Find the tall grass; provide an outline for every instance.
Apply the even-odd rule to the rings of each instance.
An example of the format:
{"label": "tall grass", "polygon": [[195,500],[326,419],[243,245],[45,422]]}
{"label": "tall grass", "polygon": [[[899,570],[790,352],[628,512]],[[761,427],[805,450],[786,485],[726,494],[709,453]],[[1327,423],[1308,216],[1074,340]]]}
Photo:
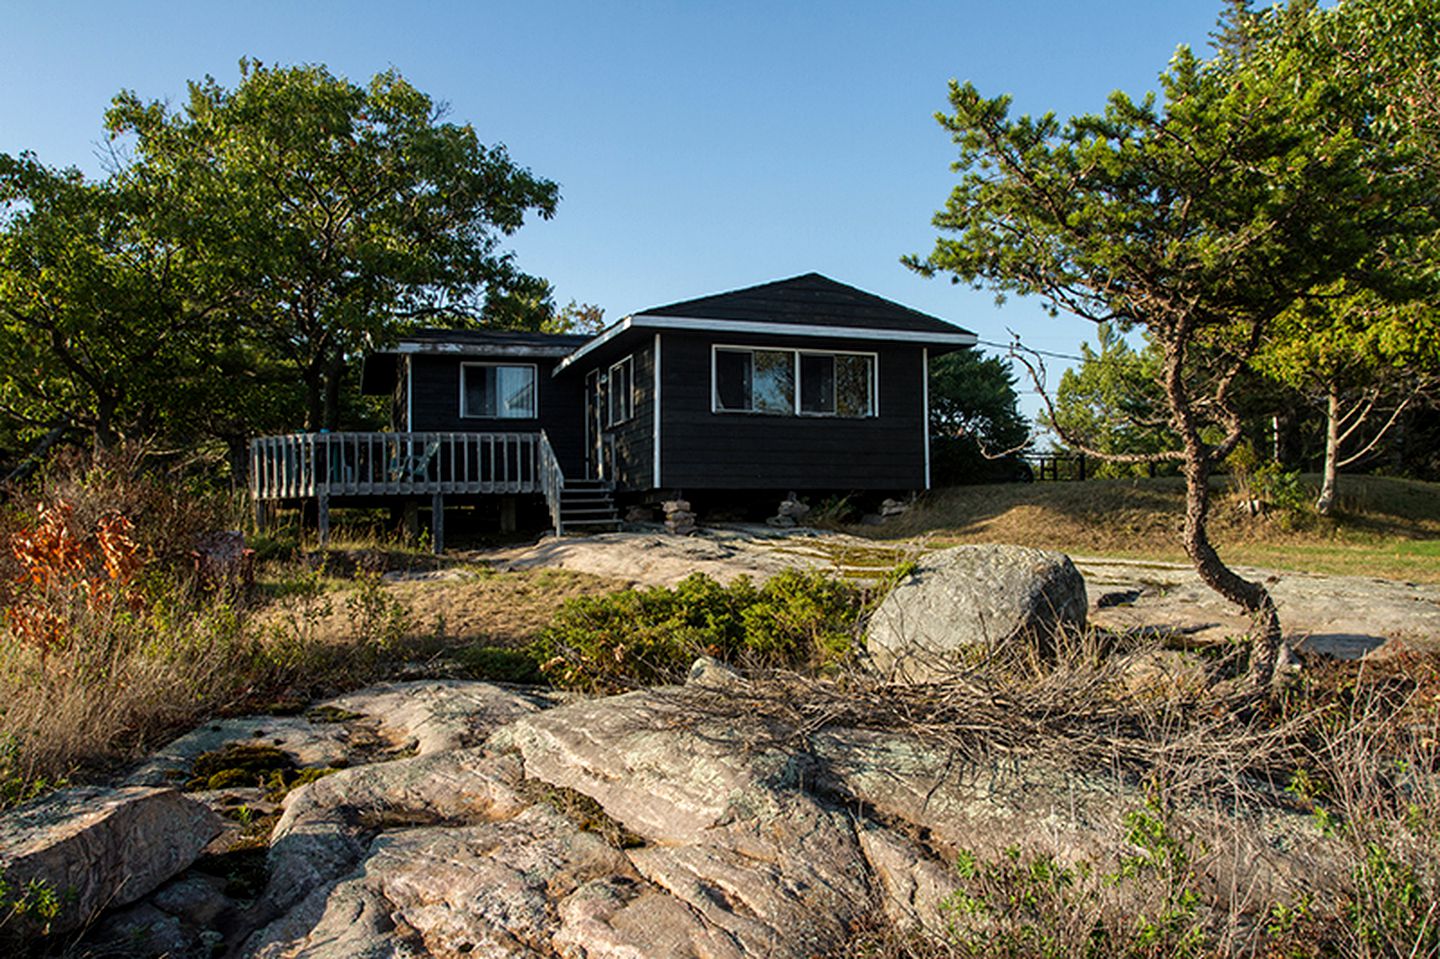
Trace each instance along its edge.
{"label": "tall grass", "polygon": [[279,614],[260,622],[253,599],[233,583],[214,588],[196,580],[193,550],[200,535],[237,525],[229,493],[153,467],[139,450],[92,458],[70,458],[53,465],[34,487],[14,492],[0,523],[0,591],[6,612],[0,627],[0,808],[23,801],[66,779],[92,777],[214,714],[238,708],[262,708],[269,701],[364,680],[379,670],[394,624],[373,584],[358,594],[357,629],[342,640],[318,635],[313,626],[328,604],[314,574],[298,566],[286,577],[290,585],[273,605]]}

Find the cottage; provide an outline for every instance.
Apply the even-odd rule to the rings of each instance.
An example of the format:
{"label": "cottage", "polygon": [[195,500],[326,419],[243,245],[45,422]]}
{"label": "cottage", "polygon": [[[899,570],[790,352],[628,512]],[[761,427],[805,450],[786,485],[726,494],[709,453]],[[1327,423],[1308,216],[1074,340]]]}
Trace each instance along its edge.
{"label": "cottage", "polygon": [[258,504],[311,499],[318,501],[322,538],[330,504],[430,496],[439,549],[445,497],[499,496],[511,517],[517,495],[544,496],[556,531],[614,526],[616,496],[639,499],[683,491],[692,496],[709,491],[904,491],[929,488],[928,357],[974,345],[972,332],[813,273],[632,313],[594,336],[482,331],[423,330],[366,357],[361,386],[367,394],[391,396],[392,431],[380,433],[309,434],[255,439],[252,448],[252,489]]}

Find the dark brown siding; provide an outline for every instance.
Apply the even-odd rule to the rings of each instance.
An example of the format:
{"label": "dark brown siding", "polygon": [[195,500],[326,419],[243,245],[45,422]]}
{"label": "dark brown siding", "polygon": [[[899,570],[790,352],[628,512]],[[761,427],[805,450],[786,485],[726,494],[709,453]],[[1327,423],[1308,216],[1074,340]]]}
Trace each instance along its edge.
{"label": "dark brown siding", "polygon": [[[740,334],[711,335],[663,332],[661,349],[662,422],[661,427],[662,487],[686,489],[904,490],[924,488],[923,360],[921,346],[877,343],[872,341],[804,339]],[[807,417],[711,412],[711,347],[715,344],[860,351],[878,353],[880,416],[871,418]]]}
{"label": "dark brown siding", "polygon": [[[634,417],[604,432],[614,436],[616,474],[615,479],[618,489],[647,490],[653,487],[653,448],[654,397],[653,336],[641,345],[637,343],[633,354],[634,362]],[[610,364],[622,360],[622,355],[603,365],[603,371],[608,373]]]}
{"label": "dark brown siding", "polygon": [[[414,431],[501,432],[536,432],[545,430],[567,475],[582,476],[583,452],[583,399],[578,379],[571,377],[552,378],[551,374],[557,361],[553,359],[415,355],[410,356],[414,380],[411,398]],[[462,362],[532,363],[537,367],[538,419],[486,419],[460,416],[460,369]]]}

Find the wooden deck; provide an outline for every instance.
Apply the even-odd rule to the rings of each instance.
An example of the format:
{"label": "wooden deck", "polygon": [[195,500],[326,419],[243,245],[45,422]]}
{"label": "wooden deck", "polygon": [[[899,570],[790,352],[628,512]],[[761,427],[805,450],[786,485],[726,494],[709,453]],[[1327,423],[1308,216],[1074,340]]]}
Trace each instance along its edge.
{"label": "wooden deck", "polygon": [[540,433],[457,433],[336,432],[296,434],[257,438],[251,441],[251,492],[256,501],[300,500],[319,497],[414,496],[432,494],[465,495],[544,492]]}
{"label": "wooden deck", "polygon": [[250,489],[260,523],[269,504],[315,500],[321,543],[328,543],[331,498],[381,498],[412,499],[431,497],[432,542],[437,553],[444,550],[444,502],[446,495],[544,494],[558,533],[564,477],[544,431],[535,433],[391,432],[307,433],[255,438],[251,442]]}

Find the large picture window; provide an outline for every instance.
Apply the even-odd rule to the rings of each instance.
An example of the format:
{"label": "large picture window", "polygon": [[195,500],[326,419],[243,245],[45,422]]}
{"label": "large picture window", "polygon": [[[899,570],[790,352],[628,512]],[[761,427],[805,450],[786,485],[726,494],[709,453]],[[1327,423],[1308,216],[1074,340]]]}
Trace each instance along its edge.
{"label": "large picture window", "polygon": [[466,363],[461,365],[461,416],[467,418],[532,419],[537,417],[536,394],[536,368],[532,365],[514,365]]}
{"label": "large picture window", "polygon": [[875,354],[716,347],[714,351],[714,380],[713,407],[715,411],[850,417],[876,416]]}

